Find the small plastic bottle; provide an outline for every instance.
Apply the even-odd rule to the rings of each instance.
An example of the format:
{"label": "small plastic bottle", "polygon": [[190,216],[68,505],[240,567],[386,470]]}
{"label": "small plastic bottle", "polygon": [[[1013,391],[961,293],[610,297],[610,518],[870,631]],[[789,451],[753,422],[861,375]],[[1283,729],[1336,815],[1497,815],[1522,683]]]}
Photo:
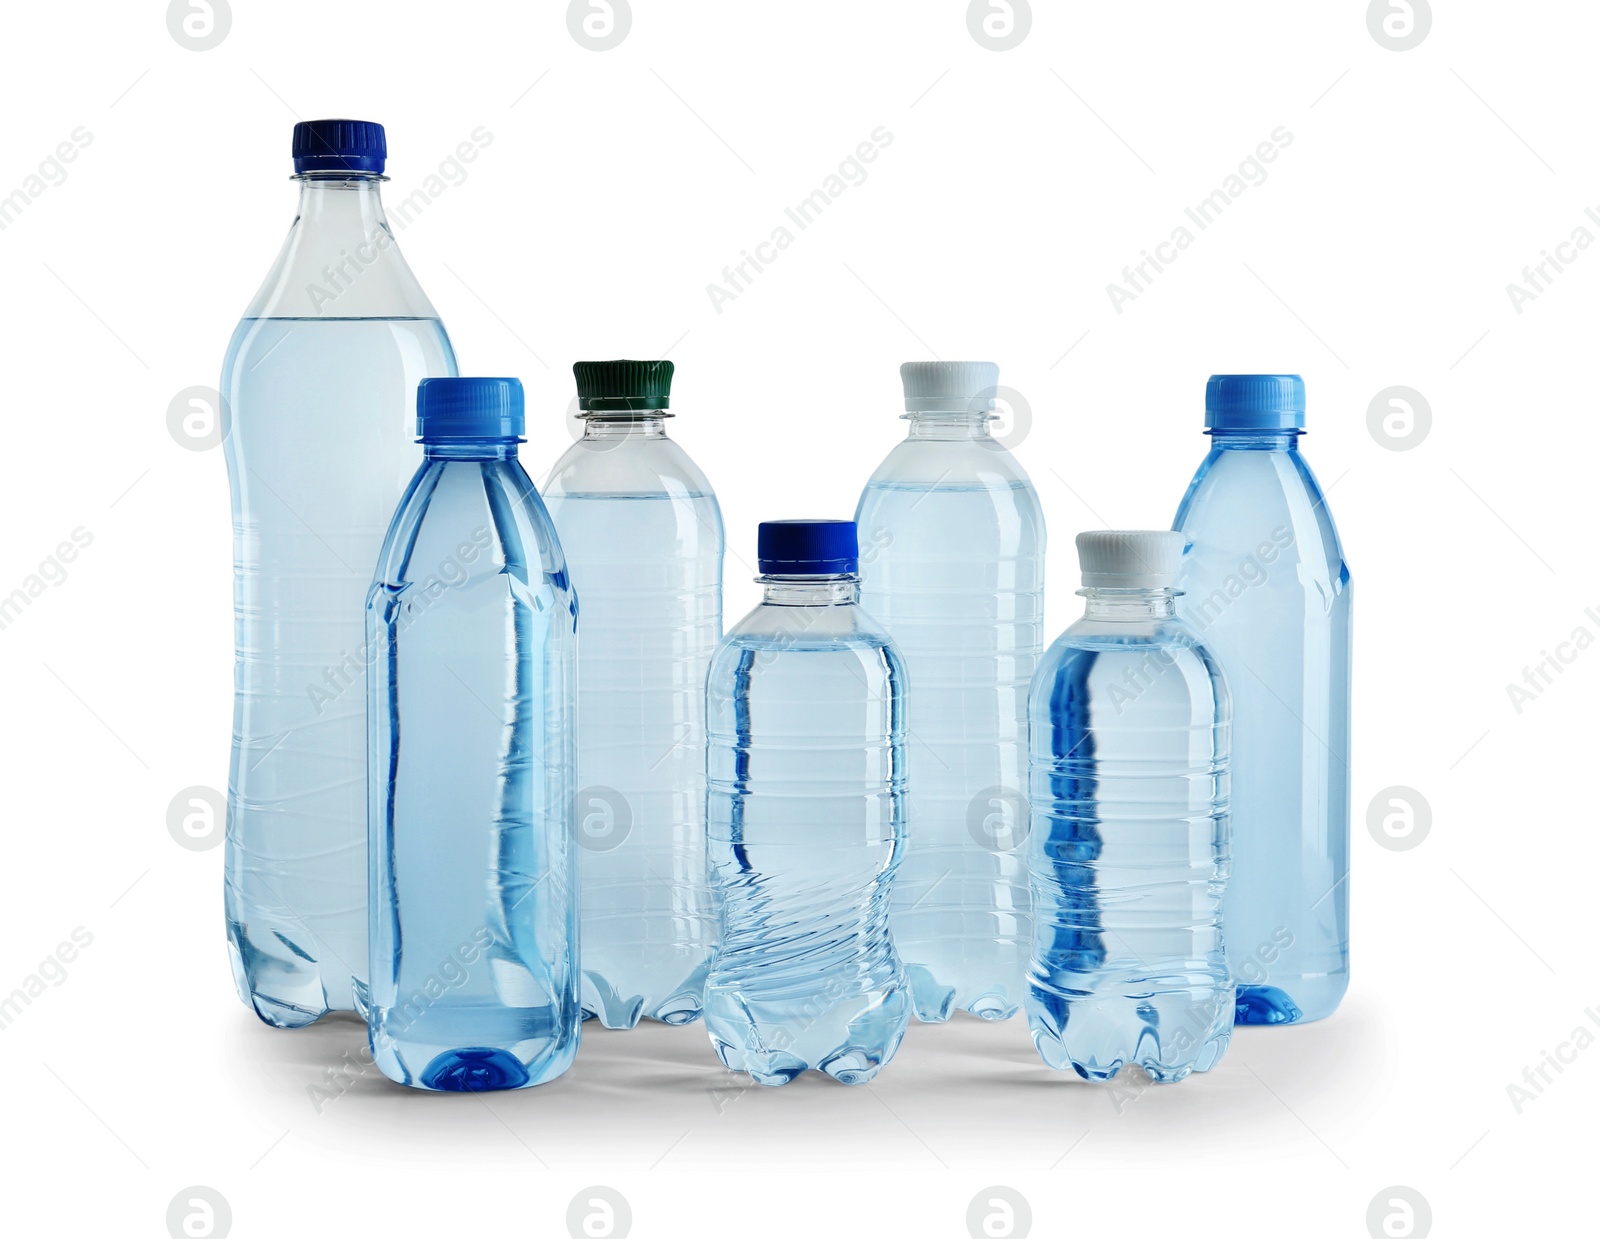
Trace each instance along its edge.
{"label": "small plastic bottle", "polygon": [[1159,1083],[1213,1068],[1230,1042],[1235,992],[1224,957],[1222,903],[1227,875],[1230,701],[1222,675],[1203,643],[1174,616],[1174,592],[1185,539],[1175,532],[1098,531],[1078,535],[1086,612],[1047,650],[1030,692],[1030,790],[1033,818],[1028,847],[1035,922],[1035,940],[1026,1007],[1034,1043],[1047,1066],[1106,1081],[1126,1064],[1137,1064]]}
{"label": "small plastic bottle", "polygon": [[575,845],[573,835],[576,604],[554,528],[516,453],[524,418],[522,386],[515,378],[442,378],[420,384],[417,424],[425,456],[389,529],[367,604],[367,638],[373,665],[369,694],[370,1038],[375,1062],[390,1079],[425,1090],[460,1091],[519,1088],[544,1083],[567,1070],[579,1043]]}
{"label": "small plastic bottle", "polygon": [[889,898],[904,841],[905,777],[903,670],[889,638],[860,607],[856,526],[850,521],[775,521],[760,525],[758,552],[764,600],[721,640],[708,674],[708,864],[721,901],[721,937],[707,984],[705,1019],[713,1046],[725,1065],[767,1085],[783,1085],[810,1068],[850,1085],[870,1081],[894,1055],[907,1027],[911,1007],[903,969],[889,934]]}

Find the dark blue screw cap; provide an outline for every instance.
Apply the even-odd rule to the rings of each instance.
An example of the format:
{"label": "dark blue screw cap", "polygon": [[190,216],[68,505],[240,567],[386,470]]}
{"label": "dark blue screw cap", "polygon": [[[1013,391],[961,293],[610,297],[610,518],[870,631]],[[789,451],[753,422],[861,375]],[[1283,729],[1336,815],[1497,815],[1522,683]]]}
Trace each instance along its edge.
{"label": "dark blue screw cap", "polygon": [[417,394],[417,432],[423,443],[486,439],[519,440],[524,432],[524,391],[519,379],[499,377],[441,377],[421,380]]}
{"label": "dark blue screw cap", "polygon": [[814,520],[786,520],[762,522],[758,530],[758,567],[763,575],[794,576],[852,574],[857,572],[859,555],[857,527],[854,521],[818,519]]}
{"label": "dark blue screw cap", "polygon": [[1305,425],[1305,387],[1301,376],[1292,374],[1248,374],[1244,375],[1212,375],[1208,380],[1206,392],[1206,428],[1213,430],[1270,430],[1303,429]]}
{"label": "dark blue screw cap", "polygon": [[379,123],[342,119],[327,119],[296,123],[293,130],[292,151],[295,173],[300,174],[310,172],[340,172],[383,173],[386,160],[386,142],[384,128]]}

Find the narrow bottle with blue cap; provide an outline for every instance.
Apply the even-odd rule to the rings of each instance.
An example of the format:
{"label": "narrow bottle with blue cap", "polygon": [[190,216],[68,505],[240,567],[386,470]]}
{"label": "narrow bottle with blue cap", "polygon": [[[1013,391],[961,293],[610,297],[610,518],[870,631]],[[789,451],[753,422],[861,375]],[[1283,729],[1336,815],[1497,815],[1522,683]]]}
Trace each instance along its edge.
{"label": "narrow bottle with blue cap", "polygon": [[1327,500],[1299,447],[1306,423],[1305,385],[1298,374],[1212,375],[1206,389],[1206,427],[1212,445],[1181,503],[1173,527],[1189,537],[1177,612],[1217,655],[1233,687],[1233,869],[1225,903],[1225,934],[1230,965],[1238,983],[1236,1019],[1245,1024],[1287,1024],[1324,1018],[1337,1008],[1349,981],[1351,578]]}
{"label": "narrow bottle with blue cap", "polygon": [[411,432],[419,380],[456,374],[456,358],[437,314],[400,253],[380,202],[387,150],[383,126],[354,120],[318,120],[295,125],[291,149],[300,205],[279,256],[235,330],[225,361],[218,408],[232,496],[235,572],[235,697],[226,843],[225,906],[230,953],[238,992],[264,1022],[281,1028],[309,1024],[327,1012],[361,1009],[367,950],[364,700],[369,661],[363,654],[362,604],[387,523],[416,458]]}
{"label": "narrow bottle with blue cap", "polygon": [[758,552],[763,601],[725,636],[712,659],[707,685],[708,861],[721,906],[721,934],[707,983],[704,1021],[722,1063],[766,1085],[783,1085],[811,1068],[850,1085],[870,1081],[895,1054],[908,1024],[911,999],[889,929],[889,900],[905,837],[904,671],[888,635],[860,608],[857,527],[851,521],[773,521],[759,526]]}
{"label": "narrow bottle with blue cap", "polygon": [[516,452],[524,427],[523,388],[515,378],[438,378],[419,385],[417,427],[425,456],[390,526],[368,597],[366,646],[371,664],[369,703],[370,1000],[367,1015],[373,1057],[383,1073],[402,1084],[443,1092],[519,1088],[549,1081],[571,1065],[579,1039],[574,797],[577,605],[554,527]]}

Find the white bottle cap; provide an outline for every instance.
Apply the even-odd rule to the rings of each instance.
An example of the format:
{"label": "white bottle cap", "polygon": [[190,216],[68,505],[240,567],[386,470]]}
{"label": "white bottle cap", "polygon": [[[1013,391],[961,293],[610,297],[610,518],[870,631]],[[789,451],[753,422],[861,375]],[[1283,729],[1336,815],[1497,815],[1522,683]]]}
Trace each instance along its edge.
{"label": "white bottle cap", "polygon": [[1159,589],[1172,587],[1179,572],[1187,538],[1183,533],[1172,531],[1120,531],[1102,530],[1081,532],[1076,539],[1084,587],[1089,588]]}
{"label": "white bottle cap", "polygon": [[993,362],[956,361],[904,362],[900,368],[906,411],[985,412],[992,410],[998,385],[999,367]]}

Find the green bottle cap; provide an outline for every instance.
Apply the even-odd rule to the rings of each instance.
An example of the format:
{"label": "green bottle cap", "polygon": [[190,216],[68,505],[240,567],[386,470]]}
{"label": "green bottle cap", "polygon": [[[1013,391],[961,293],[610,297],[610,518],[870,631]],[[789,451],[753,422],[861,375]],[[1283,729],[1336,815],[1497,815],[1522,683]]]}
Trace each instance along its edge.
{"label": "green bottle cap", "polygon": [[671,361],[610,360],[606,361],[578,361],[572,366],[577,384],[580,412],[629,412],[667,409],[674,366]]}

